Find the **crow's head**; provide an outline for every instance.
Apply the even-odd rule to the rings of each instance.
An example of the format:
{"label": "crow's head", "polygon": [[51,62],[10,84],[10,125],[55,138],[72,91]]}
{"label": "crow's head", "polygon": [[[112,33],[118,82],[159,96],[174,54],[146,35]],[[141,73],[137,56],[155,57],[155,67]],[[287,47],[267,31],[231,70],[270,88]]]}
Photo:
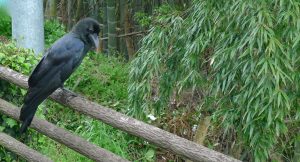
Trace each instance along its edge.
{"label": "crow's head", "polygon": [[97,49],[99,45],[99,40],[98,36],[100,31],[100,27],[99,23],[95,20],[91,18],[85,18],[81,20],[73,27],[72,32],[78,35],[79,35],[80,39],[89,46]]}

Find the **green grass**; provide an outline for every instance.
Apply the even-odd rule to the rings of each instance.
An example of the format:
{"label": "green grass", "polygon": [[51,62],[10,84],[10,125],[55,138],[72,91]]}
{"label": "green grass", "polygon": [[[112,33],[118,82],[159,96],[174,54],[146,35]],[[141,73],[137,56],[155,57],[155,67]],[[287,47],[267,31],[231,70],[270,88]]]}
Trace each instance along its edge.
{"label": "green grass", "polygon": [[[88,118],[82,122],[75,133],[91,142],[116,154],[126,159],[130,158],[127,151],[128,143],[124,137],[127,135],[111,127],[93,119]],[[38,149],[43,154],[49,157],[53,160],[62,162],[77,161],[93,161],[67,147],[62,144],[58,143],[47,137],[43,135],[40,135],[35,143],[33,147],[38,145]]]}

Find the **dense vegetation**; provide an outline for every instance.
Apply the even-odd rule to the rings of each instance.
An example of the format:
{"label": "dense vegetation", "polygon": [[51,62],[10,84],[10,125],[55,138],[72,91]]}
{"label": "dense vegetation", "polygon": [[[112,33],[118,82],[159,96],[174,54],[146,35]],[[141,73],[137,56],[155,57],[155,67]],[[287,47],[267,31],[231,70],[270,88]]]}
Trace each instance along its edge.
{"label": "dense vegetation", "polygon": [[[293,143],[299,141],[299,118],[300,113],[298,97],[299,91],[299,63],[300,3],[296,1],[285,2],[281,1],[262,1],[258,2],[246,1],[212,1],[204,0],[195,2],[188,12],[181,12],[168,7],[163,7],[148,35],[143,40],[139,55],[133,62],[130,74],[129,100],[135,115],[140,116],[152,112],[158,115],[166,111],[163,107],[169,107],[170,100],[179,100],[187,90],[196,95],[200,93],[195,107],[201,107],[202,117],[209,114],[214,120],[214,124],[224,126],[224,133],[233,137],[231,147],[239,147],[234,154],[242,160],[266,161],[268,159],[276,160],[280,159],[285,160],[291,159],[299,150],[293,151]],[[153,90],[158,94],[153,96]],[[148,102],[138,102],[144,99]]]}
{"label": "dense vegetation", "polygon": [[[121,34],[142,30],[147,34],[137,37],[125,37],[101,42],[102,52],[108,54],[112,51],[126,57],[107,57],[99,53],[90,53],[78,70],[66,83],[66,87],[104,105],[196,142],[244,161],[297,161],[300,157],[300,125],[299,90],[300,80],[299,76],[300,26],[300,3],[296,0],[285,1],[277,0],[246,1],[240,0],[202,0],[190,2],[172,3],[157,1],[111,2],[107,4],[102,1],[94,1],[99,7],[94,9],[91,16],[98,17],[105,27],[120,27]],[[39,109],[38,116],[76,133],[92,142],[125,158],[138,161],[181,160],[181,158],[154,147],[143,141],[102,123],[82,115],[51,101],[46,101]],[[0,63],[24,74],[28,75],[38,60],[31,51],[17,48],[10,42],[0,44]],[[56,161],[86,161],[86,158],[34,131],[30,131],[32,138],[26,141],[32,148],[38,149]],[[57,14],[63,18],[59,22],[55,16],[45,22],[45,35],[47,47],[62,35],[70,28],[72,17],[76,20],[84,15],[79,11],[66,16],[62,9]],[[20,106],[26,91],[0,80],[0,97]],[[13,135],[18,126],[14,120],[1,115],[0,122],[0,130]],[[0,20],[0,34],[10,38],[10,18],[2,16]],[[7,162],[17,157],[0,147],[0,157],[5,157]],[[102,37],[111,36],[110,32],[116,34],[114,30],[104,31]],[[117,13],[115,18],[107,18],[110,12]],[[108,24],[107,20],[119,20],[116,24]],[[84,1],[76,1],[77,10]],[[123,13],[133,19],[121,18]],[[78,9],[87,10],[89,4]],[[111,9],[115,7],[113,11],[106,10],[108,5]],[[63,9],[65,1],[60,1]],[[134,59],[128,63],[124,59]],[[137,50],[136,57],[131,53]],[[124,10],[119,6],[125,5]],[[151,5],[151,9],[144,6]]]}

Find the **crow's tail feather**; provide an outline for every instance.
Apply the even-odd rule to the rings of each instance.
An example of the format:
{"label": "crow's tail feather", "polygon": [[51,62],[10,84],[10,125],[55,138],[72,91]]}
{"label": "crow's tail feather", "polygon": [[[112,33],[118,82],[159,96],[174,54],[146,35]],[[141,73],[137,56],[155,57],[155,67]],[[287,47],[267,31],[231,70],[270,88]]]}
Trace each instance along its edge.
{"label": "crow's tail feather", "polygon": [[[21,127],[20,132],[25,132],[30,124],[31,124],[33,118],[39,105],[40,104],[53,92],[58,88],[54,85],[49,86],[48,84],[47,88],[30,87],[24,99],[24,103],[21,110],[19,119],[23,122]],[[60,83],[59,86],[61,85]]]}
{"label": "crow's tail feather", "polygon": [[24,121],[23,122],[20,129],[20,133],[22,134],[26,132],[28,128],[32,121],[33,117],[32,117],[30,118],[29,118]]}
{"label": "crow's tail feather", "polygon": [[44,95],[40,95],[44,92],[40,90],[42,89],[30,88],[29,88],[26,95],[24,99],[24,103],[21,109],[19,118],[22,123],[22,125],[20,129],[20,132],[23,133],[25,132],[31,123],[37,109],[39,104],[46,98]]}
{"label": "crow's tail feather", "polygon": [[28,105],[25,103],[22,107],[20,114],[19,120],[20,119],[22,121],[22,125],[20,129],[20,133],[22,133],[26,132],[26,131],[28,127],[31,123],[38,106],[39,105],[33,104],[35,105]]}

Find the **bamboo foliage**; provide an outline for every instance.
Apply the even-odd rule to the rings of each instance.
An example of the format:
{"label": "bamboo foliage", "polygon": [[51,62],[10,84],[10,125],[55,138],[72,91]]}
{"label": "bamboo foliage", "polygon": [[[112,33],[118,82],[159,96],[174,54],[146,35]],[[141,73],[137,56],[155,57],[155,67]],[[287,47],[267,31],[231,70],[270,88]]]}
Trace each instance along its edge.
{"label": "bamboo foliage", "polygon": [[[231,4],[231,10],[226,11],[232,21],[228,26],[224,33],[219,35],[221,39],[217,42],[216,51],[213,58],[214,59],[213,68],[217,71],[215,75],[216,79],[214,84],[216,93],[224,95],[229,95],[232,97],[220,100],[229,105],[221,105],[219,110],[224,118],[224,123],[228,127],[234,125],[239,128],[245,139],[254,150],[255,159],[265,159],[270,153],[269,151],[276,142],[279,135],[287,132],[287,125],[284,123],[285,119],[291,117],[295,119],[300,117],[294,115],[296,103],[295,96],[299,88],[297,84],[298,76],[296,76],[297,68],[295,60],[298,60],[299,55],[296,51],[297,47],[296,34],[300,32],[299,19],[300,14],[299,10],[300,4],[296,2],[289,4],[285,4],[281,1],[253,3],[239,1]],[[229,30],[228,29],[235,29],[239,31]],[[290,11],[294,11],[291,16]]]}
{"label": "bamboo foliage", "polygon": [[[285,119],[299,120],[300,114],[297,97],[299,93],[299,82],[300,18],[300,3],[295,0],[287,2],[280,0],[245,1],[241,0],[234,1],[220,0],[194,1],[188,14],[180,14],[175,9],[171,12],[169,8],[162,8],[157,18],[157,24],[153,25],[149,34],[142,41],[142,46],[139,51],[139,55],[134,61],[130,72],[131,84],[129,88],[129,100],[133,108],[132,113],[139,117],[143,117],[148,113],[155,112],[160,115],[170,98],[170,94],[175,90],[179,93],[187,88],[199,88],[205,91],[207,96],[215,98],[216,109],[213,115],[216,120],[221,122],[226,130],[230,128],[235,130],[243,141],[245,147],[252,152],[255,161],[265,161],[270,157],[271,151],[283,134],[289,133],[289,125],[285,124]],[[153,88],[151,84],[153,80],[158,80],[159,95],[156,99],[151,95]],[[209,64],[211,70],[207,76],[204,72],[204,64]],[[212,49],[212,54],[206,59],[205,54],[208,49]],[[296,137],[295,133],[291,133],[292,139]]]}

